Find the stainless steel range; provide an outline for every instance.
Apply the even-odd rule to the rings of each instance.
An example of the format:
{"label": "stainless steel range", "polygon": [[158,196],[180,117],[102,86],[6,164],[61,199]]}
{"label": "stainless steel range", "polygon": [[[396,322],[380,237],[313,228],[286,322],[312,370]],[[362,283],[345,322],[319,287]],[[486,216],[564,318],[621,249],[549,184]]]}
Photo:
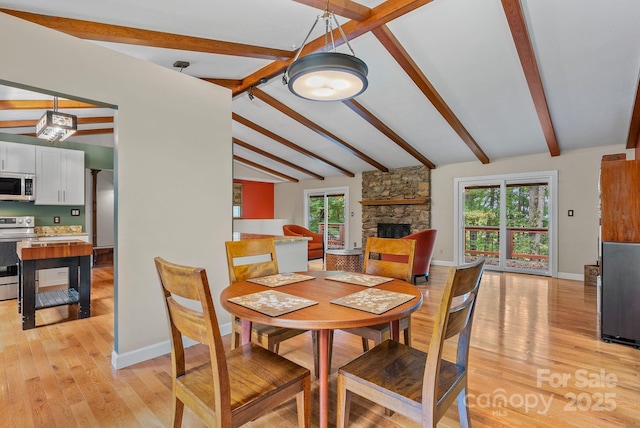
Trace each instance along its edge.
{"label": "stainless steel range", "polygon": [[16,251],[16,243],[24,239],[33,239],[38,237],[34,231],[34,216],[18,216],[16,217],[0,217],[0,300],[4,300],[17,298],[18,270],[18,259]]}

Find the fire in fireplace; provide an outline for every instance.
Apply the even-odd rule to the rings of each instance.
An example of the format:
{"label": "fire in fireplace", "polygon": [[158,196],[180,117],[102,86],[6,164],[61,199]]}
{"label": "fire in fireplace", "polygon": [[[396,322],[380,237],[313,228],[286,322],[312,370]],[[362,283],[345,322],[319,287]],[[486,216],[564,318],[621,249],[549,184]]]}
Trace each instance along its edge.
{"label": "fire in fireplace", "polygon": [[400,238],[406,236],[410,234],[410,224],[388,223],[377,223],[377,236],[384,238]]}

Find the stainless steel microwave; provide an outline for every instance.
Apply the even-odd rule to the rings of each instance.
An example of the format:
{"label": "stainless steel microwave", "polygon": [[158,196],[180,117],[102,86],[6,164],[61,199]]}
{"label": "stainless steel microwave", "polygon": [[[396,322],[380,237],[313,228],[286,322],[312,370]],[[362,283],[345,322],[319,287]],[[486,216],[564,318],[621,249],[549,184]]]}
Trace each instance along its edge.
{"label": "stainless steel microwave", "polygon": [[0,200],[9,201],[35,201],[35,175],[31,174],[15,173],[0,172]]}

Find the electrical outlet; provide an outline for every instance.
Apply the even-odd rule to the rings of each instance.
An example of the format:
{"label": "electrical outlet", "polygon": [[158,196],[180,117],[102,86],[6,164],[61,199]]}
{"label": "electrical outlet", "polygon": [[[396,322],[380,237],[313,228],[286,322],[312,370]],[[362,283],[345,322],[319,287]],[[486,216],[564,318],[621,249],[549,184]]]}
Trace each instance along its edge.
{"label": "electrical outlet", "polygon": [[79,216],[80,214],[80,210],[78,209],[71,209],[71,216]]}
{"label": "electrical outlet", "polygon": [[59,224],[60,222],[60,217],[58,216],[54,216],[54,224]]}

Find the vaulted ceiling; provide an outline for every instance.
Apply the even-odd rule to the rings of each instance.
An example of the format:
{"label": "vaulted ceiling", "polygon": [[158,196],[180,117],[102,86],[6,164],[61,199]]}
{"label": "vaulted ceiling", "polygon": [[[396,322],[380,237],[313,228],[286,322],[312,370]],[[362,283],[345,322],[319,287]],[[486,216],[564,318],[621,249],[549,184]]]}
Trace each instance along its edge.
{"label": "vaulted ceiling", "polygon": [[[366,170],[383,170],[421,164],[429,167],[470,161],[484,163],[515,156],[540,153],[561,157],[563,152],[590,147],[622,144],[634,149],[640,135],[640,99],[638,92],[640,65],[640,2],[636,0],[418,0],[329,0],[328,8],[336,14],[357,56],[369,66],[369,88],[357,98],[342,102],[314,102],[295,97],[282,82],[282,76],[315,20],[328,5],[325,0],[193,0],[186,2],[167,0],[110,0],[106,1],[58,0],[49,3],[36,0],[0,1],[0,11],[228,88],[232,90],[234,160],[262,172],[272,181],[294,181],[340,175],[349,177]],[[51,104],[51,97],[6,85],[0,88],[0,133],[33,135],[35,122]],[[79,115],[79,131],[71,140],[104,142],[113,136],[113,118],[108,109],[93,108],[73,100],[60,99],[59,109]],[[324,31],[316,27],[301,55],[324,48]],[[182,69],[172,66],[177,61],[188,61],[189,67]]]}

